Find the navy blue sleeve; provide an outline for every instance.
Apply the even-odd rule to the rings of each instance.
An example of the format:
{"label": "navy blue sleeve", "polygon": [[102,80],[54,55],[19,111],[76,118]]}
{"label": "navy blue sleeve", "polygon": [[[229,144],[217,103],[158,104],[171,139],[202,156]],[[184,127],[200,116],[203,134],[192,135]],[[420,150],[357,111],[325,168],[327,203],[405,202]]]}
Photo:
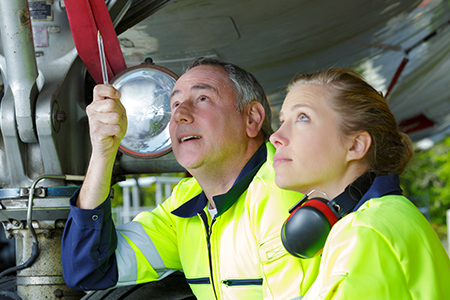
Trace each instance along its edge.
{"label": "navy blue sleeve", "polygon": [[115,255],[115,250],[117,246],[117,236],[111,214],[111,203],[109,198],[96,208],[91,210],[84,210],[75,206],[79,193],[79,189],[70,200],[70,211],[68,219],[65,226],[61,244],[61,255],[63,270],[63,275],[66,285],[72,288],[86,291],[104,289],[115,286],[118,280],[118,273]]}

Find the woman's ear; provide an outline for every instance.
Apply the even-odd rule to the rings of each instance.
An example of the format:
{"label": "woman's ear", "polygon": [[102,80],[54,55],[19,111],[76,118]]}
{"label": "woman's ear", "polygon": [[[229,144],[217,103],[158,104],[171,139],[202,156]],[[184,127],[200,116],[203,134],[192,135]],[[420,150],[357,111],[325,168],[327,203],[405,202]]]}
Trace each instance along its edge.
{"label": "woman's ear", "polygon": [[353,142],[349,150],[347,155],[348,161],[357,160],[364,158],[370,147],[372,142],[372,139],[370,135],[367,131],[363,131],[354,136],[352,140]]}
{"label": "woman's ear", "polygon": [[252,101],[252,102],[248,104],[246,108],[247,116],[247,135],[252,138],[256,137],[260,132],[262,127],[263,122],[265,118],[265,111],[263,106],[260,102],[256,101]]}

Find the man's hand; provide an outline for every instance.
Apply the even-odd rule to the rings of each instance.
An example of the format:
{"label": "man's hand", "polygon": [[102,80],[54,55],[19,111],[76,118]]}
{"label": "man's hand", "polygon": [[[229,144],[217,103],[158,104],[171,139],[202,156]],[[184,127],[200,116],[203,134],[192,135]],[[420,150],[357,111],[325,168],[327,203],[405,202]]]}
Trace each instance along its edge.
{"label": "man's hand", "polygon": [[90,133],[92,146],[93,156],[107,158],[116,155],[120,142],[125,134],[127,129],[127,120],[125,108],[120,101],[120,92],[110,85],[98,85],[94,88],[93,101],[86,109],[89,121]]}
{"label": "man's hand", "polygon": [[78,198],[77,206],[84,209],[94,209],[106,199],[110,190],[111,180],[114,163],[119,145],[127,130],[127,120],[125,108],[120,101],[120,93],[113,87],[109,85],[98,85],[94,88],[93,101],[86,109],[89,121],[90,133],[92,148],[92,152],[87,174]]}

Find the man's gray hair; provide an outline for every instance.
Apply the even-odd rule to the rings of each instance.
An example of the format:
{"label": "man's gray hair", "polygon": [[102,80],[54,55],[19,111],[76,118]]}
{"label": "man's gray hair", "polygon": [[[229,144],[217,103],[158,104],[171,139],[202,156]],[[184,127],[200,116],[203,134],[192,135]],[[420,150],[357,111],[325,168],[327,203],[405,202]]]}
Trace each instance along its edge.
{"label": "man's gray hair", "polygon": [[233,82],[237,97],[236,102],[236,108],[237,112],[241,113],[247,104],[253,101],[257,101],[261,103],[265,111],[265,118],[261,130],[266,142],[273,132],[271,125],[271,108],[263,88],[256,78],[252,74],[237,66],[231,63],[225,62],[218,59],[201,57],[194,60],[187,65],[186,72],[195,67],[203,65],[217,66],[223,68],[227,73],[231,81]]}

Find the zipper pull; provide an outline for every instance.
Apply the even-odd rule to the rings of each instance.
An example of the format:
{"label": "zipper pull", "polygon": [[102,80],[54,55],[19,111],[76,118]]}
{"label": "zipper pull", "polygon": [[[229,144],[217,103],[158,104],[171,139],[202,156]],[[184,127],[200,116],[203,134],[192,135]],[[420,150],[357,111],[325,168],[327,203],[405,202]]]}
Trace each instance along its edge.
{"label": "zipper pull", "polygon": [[231,281],[227,280],[223,280],[220,282],[228,287],[231,283]]}

